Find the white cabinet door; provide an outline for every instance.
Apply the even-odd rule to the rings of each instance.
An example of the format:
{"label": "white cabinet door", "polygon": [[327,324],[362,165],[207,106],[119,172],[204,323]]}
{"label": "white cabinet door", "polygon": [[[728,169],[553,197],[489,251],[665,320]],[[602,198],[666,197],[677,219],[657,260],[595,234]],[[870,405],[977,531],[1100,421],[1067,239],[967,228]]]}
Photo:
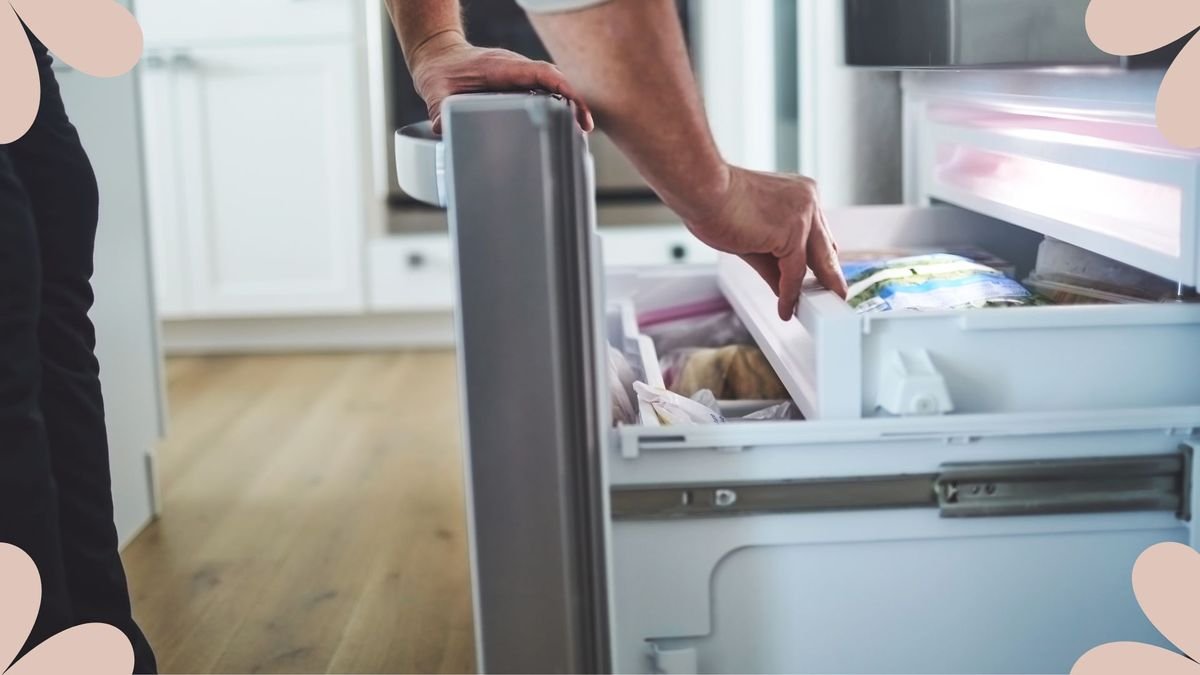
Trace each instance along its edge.
{"label": "white cabinet door", "polygon": [[239,0],[235,3],[212,0],[137,0],[135,11],[143,30],[147,46],[154,48],[275,41],[292,43],[343,38],[350,39],[354,33],[359,6],[347,0]]}
{"label": "white cabinet door", "polygon": [[363,310],[362,237],[365,215],[358,112],[360,96],[351,43],[298,46],[201,49],[179,52],[169,60],[176,79],[175,130],[181,156],[179,178],[185,206],[181,226],[185,233],[190,312],[196,316],[246,316],[355,312]]}
{"label": "white cabinet door", "polygon": [[177,142],[179,134],[175,92],[176,81],[164,55],[156,53],[147,53],[140,67],[140,74],[143,138],[146,171],[147,207],[149,216],[154,278],[155,298],[160,317],[169,318],[185,315],[189,310],[187,287],[187,258],[184,247],[183,227],[185,210],[180,191],[180,159]]}

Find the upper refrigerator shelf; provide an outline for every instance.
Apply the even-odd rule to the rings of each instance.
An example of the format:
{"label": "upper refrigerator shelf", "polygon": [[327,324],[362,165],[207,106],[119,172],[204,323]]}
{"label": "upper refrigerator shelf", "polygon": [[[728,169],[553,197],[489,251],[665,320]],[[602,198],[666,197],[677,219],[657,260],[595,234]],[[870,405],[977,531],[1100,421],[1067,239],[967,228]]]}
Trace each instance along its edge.
{"label": "upper refrigerator shelf", "polygon": [[1041,233],[1141,269],[1191,288],[1200,285],[1200,151],[1173,147],[1154,125],[1154,95],[1162,73],[1145,72],[1065,77],[1053,74],[941,73],[908,74],[905,79],[906,142],[909,180],[915,181],[915,197],[951,203]]}

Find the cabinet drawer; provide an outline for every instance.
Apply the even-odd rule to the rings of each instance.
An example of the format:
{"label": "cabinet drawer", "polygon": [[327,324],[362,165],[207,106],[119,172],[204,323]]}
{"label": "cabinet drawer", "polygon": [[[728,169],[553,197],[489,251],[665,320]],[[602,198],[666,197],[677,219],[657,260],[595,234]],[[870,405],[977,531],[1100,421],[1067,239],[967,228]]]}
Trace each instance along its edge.
{"label": "cabinet drawer", "polygon": [[455,280],[451,242],[447,234],[430,234],[394,237],[372,242],[369,246],[370,308],[375,311],[449,311],[455,306]]}
{"label": "cabinet drawer", "polygon": [[[1045,306],[957,311],[857,313],[836,295],[810,285],[792,322],[780,322],[775,311],[775,297],[750,269],[733,257],[719,262],[719,283],[808,419],[847,419],[894,414],[996,413],[1188,406],[1200,404],[1200,359],[1194,358],[1194,346],[1200,338],[1200,304]],[[915,209],[886,207],[829,212],[828,221],[843,250],[892,248],[905,246],[978,244],[1016,263],[1020,275],[1029,267],[1030,236],[1019,228],[954,208]]]}
{"label": "cabinet drawer", "polygon": [[610,267],[641,266],[705,263],[715,262],[717,253],[697,240],[682,226],[621,227],[605,228],[600,231],[603,244],[605,266]]}
{"label": "cabinet drawer", "polygon": [[135,11],[143,30],[147,47],[177,46],[277,39],[291,41],[309,39],[348,38],[353,36],[355,5],[348,0],[241,0],[236,5],[207,2],[181,2],[177,0],[138,0]]}

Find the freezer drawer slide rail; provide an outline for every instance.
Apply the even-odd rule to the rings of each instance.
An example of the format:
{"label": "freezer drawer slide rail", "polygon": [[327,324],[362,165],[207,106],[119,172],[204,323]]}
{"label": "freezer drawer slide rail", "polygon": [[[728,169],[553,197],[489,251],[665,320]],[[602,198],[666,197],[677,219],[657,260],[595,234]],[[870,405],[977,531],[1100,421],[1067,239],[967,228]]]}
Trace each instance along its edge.
{"label": "freezer drawer slide rail", "polygon": [[1170,511],[1189,521],[1192,450],[1186,447],[1167,455],[942,464],[938,473],[762,482],[662,485],[614,488],[611,494],[612,515],[615,520],[659,519],[897,508],[938,508],[942,517],[951,518],[1137,511]]}

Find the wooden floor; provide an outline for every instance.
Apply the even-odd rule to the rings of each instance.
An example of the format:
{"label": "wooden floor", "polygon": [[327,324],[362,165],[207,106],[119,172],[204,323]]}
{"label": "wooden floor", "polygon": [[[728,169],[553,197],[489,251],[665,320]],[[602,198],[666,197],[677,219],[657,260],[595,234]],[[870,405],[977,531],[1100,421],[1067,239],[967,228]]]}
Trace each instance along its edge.
{"label": "wooden floor", "polygon": [[189,358],[169,361],[170,431],[159,453],[163,516],[126,549],[125,557],[136,613],[166,673],[337,672],[472,672],[473,666],[470,594],[463,507],[454,356],[451,352],[396,354]]}

